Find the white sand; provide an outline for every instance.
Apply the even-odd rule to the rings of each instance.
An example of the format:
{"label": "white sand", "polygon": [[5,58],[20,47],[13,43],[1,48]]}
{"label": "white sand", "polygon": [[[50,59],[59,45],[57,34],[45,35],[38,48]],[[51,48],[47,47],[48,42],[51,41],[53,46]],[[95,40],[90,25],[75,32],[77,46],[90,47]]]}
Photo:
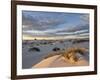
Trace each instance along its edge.
{"label": "white sand", "polygon": [[[70,41],[66,40],[62,43],[59,43],[55,41],[52,41],[56,44],[52,44],[52,45],[48,43],[49,44],[46,44],[44,45],[39,43],[44,42],[48,42],[50,41],[45,41],[41,40],[43,41],[24,41],[26,42],[30,42],[28,44],[24,44],[23,42],[22,55],[22,68],[25,69],[32,68],[33,64],[34,66],[38,64],[40,64],[38,63],[43,61],[44,62],[45,61],[44,58],[45,57],[51,53],[53,53],[53,49],[56,47],[60,48],[61,50],[64,49],[75,47],[78,46],[76,47],[83,48],[87,48],[88,50],[89,46],[89,42],[88,41],[80,43],[76,43],[74,44]],[[32,47],[38,47],[40,50],[40,52],[30,51],[28,50]],[[86,56],[86,59],[84,59],[89,61],[89,54],[84,55]],[[63,61],[61,62],[65,61],[61,58],[62,59],[57,59],[57,61]],[[32,42],[33,42],[33,44],[29,44]],[[38,44],[40,45],[35,45]],[[68,66],[68,61],[67,63]],[[62,64],[64,64],[67,65],[64,63]],[[54,62],[53,63],[54,65]]]}
{"label": "white sand", "polygon": [[37,64],[32,67],[35,68],[40,68],[53,67],[62,67],[75,66],[88,66],[89,64],[87,60],[83,59],[79,60],[80,61],[74,62],[74,63],[67,59],[66,59],[63,57],[59,55],[58,55],[51,57],[43,60]]}

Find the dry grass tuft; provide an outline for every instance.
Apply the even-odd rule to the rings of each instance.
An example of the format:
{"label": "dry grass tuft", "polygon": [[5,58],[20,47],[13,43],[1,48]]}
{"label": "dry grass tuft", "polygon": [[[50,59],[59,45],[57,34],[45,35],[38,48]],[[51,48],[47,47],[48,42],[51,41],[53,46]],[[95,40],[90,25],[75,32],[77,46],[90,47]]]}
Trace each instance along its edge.
{"label": "dry grass tuft", "polygon": [[64,52],[66,53],[62,54],[63,57],[68,59],[72,62],[77,62],[79,60],[79,56],[78,58],[77,53],[81,55],[85,55],[83,54],[87,51],[86,50],[85,48],[69,48]]}

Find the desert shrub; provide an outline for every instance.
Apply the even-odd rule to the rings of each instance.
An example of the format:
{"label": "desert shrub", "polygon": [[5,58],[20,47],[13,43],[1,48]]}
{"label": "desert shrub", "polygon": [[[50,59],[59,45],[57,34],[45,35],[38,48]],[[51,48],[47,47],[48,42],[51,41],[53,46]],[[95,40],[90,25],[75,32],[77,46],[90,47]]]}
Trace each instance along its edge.
{"label": "desert shrub", "polygon": [[57,47],[56,47],[52,49],[54,50],[52,51],[59,51],[61,49]]}
{"label": "desert shrub", "polygon": [[86,48],[68,48],[66,51],[66,53],[74,53],[72,52],[77,53],[81,53],[79,54],[84,55],[84,52],[86,52]]}
{"label": "desert shrub", "polygon": [[33,47],[29,49],[29,51],[33,51],[40,52],[40,49],[37,47]]}
{"label": "desert shrub", "polygon": [[77,62],[75,61],[78,61],[79,57],[77,57],[77,53],[83,55],[85,55],[83,54],[87,51],[86,50],[85,48],[69,48],[65,51],[66,52],[62,54],[62,56],[68,59],[71,59],[72,57],[73,61]]}

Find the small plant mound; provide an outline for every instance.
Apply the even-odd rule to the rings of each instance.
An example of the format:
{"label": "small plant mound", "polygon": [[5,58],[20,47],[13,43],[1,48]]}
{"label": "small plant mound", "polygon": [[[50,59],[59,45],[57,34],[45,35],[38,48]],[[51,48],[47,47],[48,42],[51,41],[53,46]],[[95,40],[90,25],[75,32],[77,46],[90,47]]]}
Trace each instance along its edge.
{"label": "small plant mound", "polygon": [[79,60],[79,56],[78,58],[77,54],[84,55],[84,54],[86,51],[86,49],[84,48],[68,48],[66,52],[65,50],[65,53],[61,55],[64,57],[72,61],[73,62],[77,62]]}
{"label": "small plant mound", "polygon": [[40,52],[40,49],[36,47],[33,47],[29,49],[29,51],[33,51]]}
{"label": "small plant mound", "polygon": [[60,51],[60,48],[56,47],[52,49],[54,50],[52,51]]}

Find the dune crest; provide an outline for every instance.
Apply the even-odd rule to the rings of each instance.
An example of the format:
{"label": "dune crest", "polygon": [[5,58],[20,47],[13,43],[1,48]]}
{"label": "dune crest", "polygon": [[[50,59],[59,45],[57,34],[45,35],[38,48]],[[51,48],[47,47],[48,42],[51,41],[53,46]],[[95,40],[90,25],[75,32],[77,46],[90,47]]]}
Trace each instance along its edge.
{"label": "dune crest", "polygon": [[66,59],[62,56],[60,55],[56,55],[54,56],[53,56],[43,60],[37,64],[32,67],[35,68],[44,68],[48,67],[46,68],[53,67],[65,67],[78,66],[88,66],[89,65],[88,61],[84,59],[84,58],[74,63],[71,62],[71,60]]}

